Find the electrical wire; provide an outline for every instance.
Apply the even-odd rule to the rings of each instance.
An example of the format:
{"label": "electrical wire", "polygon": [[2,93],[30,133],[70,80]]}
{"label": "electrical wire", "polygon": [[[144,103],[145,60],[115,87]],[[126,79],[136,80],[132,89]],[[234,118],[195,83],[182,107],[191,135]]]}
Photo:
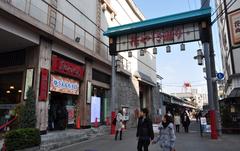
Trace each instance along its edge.
{"label": "electrical wire", "polygon": [[[228,2],[226,7],[228,8],[223,9],[213,20],[211,23],[212,26],[217,20],[218,22],[218,20],[222,15],[228,11],[228,9],[238,0],[233,0],[235,1],[231,0],[229,3]],[[215,11],[213,15],[212,13],[212,16],[215,14],[223,3],[223,1]]]}

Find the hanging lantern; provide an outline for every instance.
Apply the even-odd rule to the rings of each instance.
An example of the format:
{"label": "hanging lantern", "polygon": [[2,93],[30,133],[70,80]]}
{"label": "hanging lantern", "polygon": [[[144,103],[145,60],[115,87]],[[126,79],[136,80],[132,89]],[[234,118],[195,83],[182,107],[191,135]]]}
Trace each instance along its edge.
{"label": "hanging lantern", "polygon": [[185,51],[185,44],[182,43],[180,46],[180,50],[183,51]]}
{"label": "hanging lantern", "polygon": [[156,55],[157,53],[157,48],[155,46],[153,49],[153,54]]}
{"label": "hanging lantern", "polygon": [[128,57],[132,57],[132,52],[130,50],[128,53]]}
{"label": "hanging lantern", "polygon": [[168,46],[166,46],[166,52],[169,53],[171,52],[171,48],[168,44]]}

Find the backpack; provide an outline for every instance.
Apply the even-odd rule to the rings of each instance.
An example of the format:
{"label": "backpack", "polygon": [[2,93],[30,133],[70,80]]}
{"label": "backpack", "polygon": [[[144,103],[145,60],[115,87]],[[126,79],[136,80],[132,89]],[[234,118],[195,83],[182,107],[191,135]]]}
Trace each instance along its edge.
{"label": "backpack", "polygon": [[115,117],[112,122],[113,125],[116,125],[116,121],[117,123],[116,117]]}

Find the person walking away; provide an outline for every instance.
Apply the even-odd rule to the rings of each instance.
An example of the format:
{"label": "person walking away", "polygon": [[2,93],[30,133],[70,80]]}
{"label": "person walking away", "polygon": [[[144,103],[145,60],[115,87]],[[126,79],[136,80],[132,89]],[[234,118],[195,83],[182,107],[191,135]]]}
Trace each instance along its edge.
{"label": "person walking away", "polygon": [[138,143],[137,147],[138,151],[142,151],[142,148],[144,148],[144,151],[148,151],[148,147],[150,143],[150,140],[151,142],[154,138],[154,135],[152,122],[148,115],[149,113],[148,109],[146,108],[142,108],[140,112],[140,116],[138,120],[138,123],[136,136],[138,139]]}
{"label": "person walking away", "polygon": [[179,113],[175,113],[177,114],[174,116],[174,123],[176,128],[176,132],[180,133],[179,132],[181,122]]}
{"label": "person walking away", "polygon": [[117,140],[118,134],[119,132],[120,134],[120,140],[122,140],[122,135],[123,121],[123,115],[121,110],[119,110],[119,111],[116,118],[116,129],[115,136],[115,140]]}
{"label": "person walking away", "polygon": [[181,118],[182,122],[182,124],[186,133],[188,133],[189,130],[188,130],[190,123],[190,119],[187,112],[185,111],[184,111]]}
{"label": "person walking away", "polygon": [[162,122],[159,127],[159,134],[157,138],[153,142],[153,144],[157,144],[155,143],[159,142],[160,146],[163,150],[164,151],[175,151],[175,142],[176,138],[174,130],[174,126],[172,122],[171,123],[171,118],[170,116],[166,114],[163,118]]}

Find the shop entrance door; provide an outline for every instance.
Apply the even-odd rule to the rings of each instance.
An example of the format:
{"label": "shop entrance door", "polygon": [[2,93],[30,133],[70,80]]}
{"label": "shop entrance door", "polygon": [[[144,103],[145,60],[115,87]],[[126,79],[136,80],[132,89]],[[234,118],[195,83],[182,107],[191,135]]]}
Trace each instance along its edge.
{"label": "shop entrance door", "polygon": [[75,104],[76,96],[61,93],[53,92],[51,94],[51,98],[49,104],[49,130],[63,130],[67,128],[68,127],[73,127],[74,125],[74,108]]}

